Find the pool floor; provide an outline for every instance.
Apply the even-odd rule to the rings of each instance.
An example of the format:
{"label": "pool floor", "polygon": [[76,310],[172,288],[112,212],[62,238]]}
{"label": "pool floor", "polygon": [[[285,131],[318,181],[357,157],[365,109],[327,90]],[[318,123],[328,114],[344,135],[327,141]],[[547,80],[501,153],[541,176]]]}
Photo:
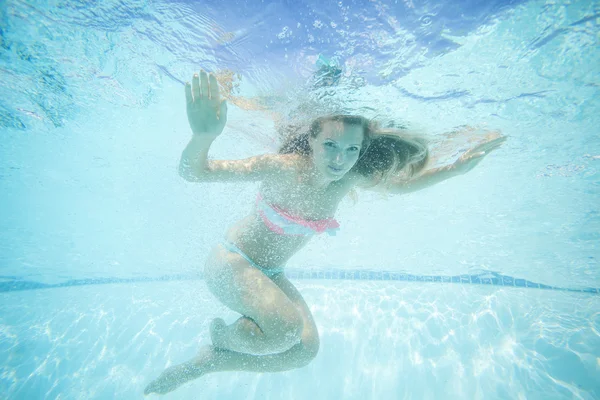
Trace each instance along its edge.
{"label": "pool floor", "polygon": [[[470,285],[432,284],[415,282],[294,280],[310,306],[320,331],[321,347],[317,357],[308,367],[283,373],[226,372],[204,376],[163,397],[167,399],[391,399],[404,398],[427,399],[514,399],[600,398],[600,311],[600,296],[577,293]],[[218,303],[207,290],[203,280],[84,286],[0,293],[0,314],[0,392],[12,399],[143,399],[143,388],[166,367],[189,359],[207,340],[208,323],[217,315],[231,322],[238,316]]]}

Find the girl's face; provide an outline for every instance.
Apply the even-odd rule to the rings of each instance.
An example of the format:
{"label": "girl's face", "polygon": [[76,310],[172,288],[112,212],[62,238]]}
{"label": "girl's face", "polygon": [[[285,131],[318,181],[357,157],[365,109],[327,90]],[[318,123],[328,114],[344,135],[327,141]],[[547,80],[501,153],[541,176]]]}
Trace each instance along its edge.
{"label": "girl's face", "polygon": [[362,125],[349,125],[342,122],[328,121],[322,124],[322,128],[320,134],[315,138],[310,138],[310,142],[312,150],[312,157],[315,168],[325,179],[333,181],[341,179],[355,164],[358,160],[364,136]]}

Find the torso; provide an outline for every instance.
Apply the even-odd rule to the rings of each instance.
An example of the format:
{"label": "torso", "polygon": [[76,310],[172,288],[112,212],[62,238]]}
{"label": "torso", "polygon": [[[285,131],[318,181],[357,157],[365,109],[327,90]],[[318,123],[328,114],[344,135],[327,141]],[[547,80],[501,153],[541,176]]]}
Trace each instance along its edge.
{"label": "torso", "polygon": [[[333,182],[324,188],[317,188],[309,184],[302,159],[295,155],[282,155],[292,159],[296,158],[293,167],[285,169],[276,177],[263,181],[260,188],[263,197],[267,202],[287,211],[292,214],[300,216],[308,220],[319,220],[333,217],[341,201],[354,186],[359,178],[349,173],[338,181]],[[263,222],[254,208],[251,214],[232,226],[226,234],[226,239],[234,244],[256,263],[265,268],[281,266],[310,240],[312,236],[297,236],[281,235],[271,231]]]}

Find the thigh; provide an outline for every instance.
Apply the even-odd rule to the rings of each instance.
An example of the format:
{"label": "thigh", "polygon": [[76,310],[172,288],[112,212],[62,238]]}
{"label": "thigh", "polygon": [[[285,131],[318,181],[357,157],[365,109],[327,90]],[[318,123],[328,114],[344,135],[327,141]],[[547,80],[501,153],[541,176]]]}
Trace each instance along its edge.
{"label": "thigh", "polygon": [[308,306],[303,297],[294,285],[287,279],[283,273],[273,277],[273,280],[282,291],[294,305],[301,315],[303,320],[304,326],[303,334],[302,334],[304,342],[310,341],[312,345],[316,345],[318,347],[319,340],[317,327],[312,314]]}
{"label": "thigh", "polygon": [[298,318],[297,306],[288,297],[286,293],[270,278],[261,271],[253,266],[239,254],[231,252],[219,245],[210,254],[204,269],[205,280],[211,292],[227,307],[255,321],[261,329],[267,328],[283,320],[290,321]]}

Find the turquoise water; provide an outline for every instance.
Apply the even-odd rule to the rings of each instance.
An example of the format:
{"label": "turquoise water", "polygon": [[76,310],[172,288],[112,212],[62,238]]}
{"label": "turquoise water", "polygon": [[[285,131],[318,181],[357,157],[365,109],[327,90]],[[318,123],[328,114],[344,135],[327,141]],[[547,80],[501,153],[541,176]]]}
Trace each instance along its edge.
{"label": "turquoise water", "polygon": [[[0,3],[0,279],[0,399],[143,398],[143,387],[167,366],[187,360],[205,342],[208,323],[216,316],[236,318],[208,293],[200,276],[205,253],[221,238],[226,228],[250,211],[257,184],[188,184],[176,175],[177,160],[189,137],[181,83],[200,68],[239,72],[238,103],[230,101],[228,126],[210,152],[214,158],[240,158],[277,149],[274,113],[291,120],[310,110],[346,110],[424,132],[434,143],[453,127],[465,124],[504,131],[510,139],[468,174],[400,198],[359,191],[357,203],[344,199],[337,216],[343,228],[336,237],[318,237],[288,263],[290,274],[311,307],[322,338],[318,357],[304,369],[277,374],[225,373],[206,376],[166,396],[175,399],[333,398],[498,399],[600,398],[599,194],[600,8],[597,2],[441,2],[271,3],[99,2],[7,2]],[[320,87],[313,81],[320,53],[343,71],[336,87]],[[268,111],[251,109],[242,100],[267,105]]]}

